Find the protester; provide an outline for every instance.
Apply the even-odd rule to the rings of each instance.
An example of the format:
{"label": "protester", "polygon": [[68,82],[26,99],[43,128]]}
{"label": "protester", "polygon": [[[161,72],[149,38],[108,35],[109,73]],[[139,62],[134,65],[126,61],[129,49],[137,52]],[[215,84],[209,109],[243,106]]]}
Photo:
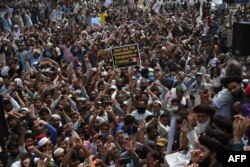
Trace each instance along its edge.
{"label": "protester", "polygon": [[[235,21],[250,20],[248,15],[243,15],[244,11],[232,11],[224,5],[212,11],[210,1],[173,1],[167,0],[125,1],[69,0],[54,1],[46,0],[10,0],[0,4],[0,97],[1,101],[0,116],[0,166],[17,167],[25,166],[52,167],[81,167],[92,166],[128,167],[191,166],[223,166],[223,157],[228,150],[241,151],[249,150],[249,101],[250,93],[248,65],[245,61],[235,59],[231,53],[232,27]],[[129,53],[133,49],[133,56],[121,52]]]}

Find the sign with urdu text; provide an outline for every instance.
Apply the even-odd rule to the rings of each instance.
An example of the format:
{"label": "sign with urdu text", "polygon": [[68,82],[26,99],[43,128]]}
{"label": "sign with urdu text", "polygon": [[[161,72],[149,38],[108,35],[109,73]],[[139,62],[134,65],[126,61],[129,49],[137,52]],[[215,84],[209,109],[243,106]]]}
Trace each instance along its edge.
{"label": "sign with urdu text", "polygon": [[134,66],[141,66],[141,60],[140,55],[139,48],[137,44],[132,44],[134,45],[130,45],[118,47],[112,48],[112,56],[114,68],[117,69],[125,67]]}

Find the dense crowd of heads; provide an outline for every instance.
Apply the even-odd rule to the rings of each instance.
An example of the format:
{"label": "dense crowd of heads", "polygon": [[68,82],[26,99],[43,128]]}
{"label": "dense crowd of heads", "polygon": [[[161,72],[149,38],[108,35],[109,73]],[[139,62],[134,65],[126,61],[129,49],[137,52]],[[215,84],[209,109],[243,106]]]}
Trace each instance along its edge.
{"label": "dense crowd of heads", "polygon": [[[99,0],[86,1],[80,0],[10,0],[0,5],[0,95],[2,106],[1,113],[0,166],[15,167],[82,167],[93,166],[138,167],[181,166],[218,167],[223,166],[223,157],[226,151],[238,151],[249,150],[249,131],[250,87],[249,83],[250,75],[248,57],[244,61],[233,59],[232,48],[232,31],[234,22],[249,21],[248,8],[238,9],[232,5],[223,3],[213,9],[210,1],[190,1],[150,0],[138,1],[128,0],[111,2]],[[140,57],[140,66],[131,66],[116,69],[111,49],[133,44],[137,44]]]}

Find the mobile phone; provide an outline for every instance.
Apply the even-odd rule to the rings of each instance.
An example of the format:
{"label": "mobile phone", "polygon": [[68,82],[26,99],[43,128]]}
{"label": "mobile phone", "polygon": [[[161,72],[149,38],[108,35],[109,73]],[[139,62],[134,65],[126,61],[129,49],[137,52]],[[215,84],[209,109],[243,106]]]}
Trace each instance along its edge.
{"label": "mobile phone", "polygon": [[119,159],[119,163],[120,165],[124,165],[130,163],[131,163],[131,158],[129,157],[125,157],[127,158],[123,158]]}

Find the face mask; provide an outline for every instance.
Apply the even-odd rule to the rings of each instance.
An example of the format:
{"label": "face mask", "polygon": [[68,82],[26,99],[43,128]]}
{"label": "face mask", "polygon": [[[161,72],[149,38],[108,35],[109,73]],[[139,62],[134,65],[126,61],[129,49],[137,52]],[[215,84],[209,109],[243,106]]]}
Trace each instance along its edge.
{"label": "face mask", "polygon": [[155,81],[155,77],[150,77],[148,78],[150,82],[154,82]]}
{"label": "face mask", "polygon": [[175,112],[176,112],[180,109],[179,108],[178,106],[174,106],[173,108],[172,106],[172,110]]}
{"label": "face mask", "polygon": [[138,113],[143,114],[141,113],[145,113],[146,109],[147,108],[142,107],[138,107],[137,109]]}
{"label": "face mask", "polygon": [[192,70],[192,73],[195,74],[197,73],[197,70]]}
{"label": "face mask", "polygon": [[136,73],[138,74],[135,74],[136,79],[139,79],[141,77],[140,73]]}

